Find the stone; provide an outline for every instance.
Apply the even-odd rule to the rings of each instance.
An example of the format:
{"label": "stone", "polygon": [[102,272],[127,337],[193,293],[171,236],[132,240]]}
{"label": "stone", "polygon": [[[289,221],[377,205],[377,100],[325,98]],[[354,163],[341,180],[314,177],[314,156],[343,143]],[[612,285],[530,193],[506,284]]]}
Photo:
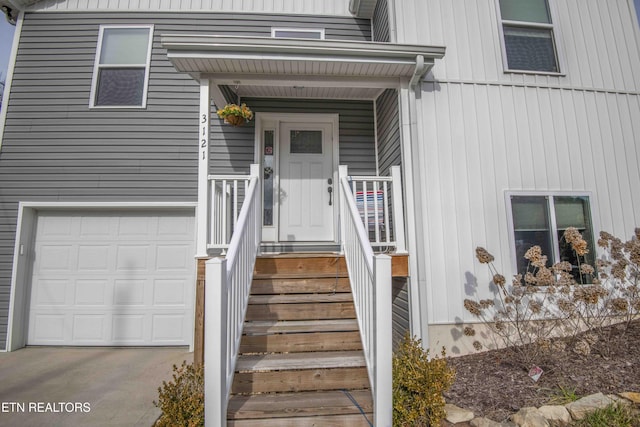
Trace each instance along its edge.
{"label": "stone", "polygon": [[565,406],[574,420],[581,420],[588,414],[598,409],[603,409],[616,402],[602,393],[597,393],[582,398]]}
{"label": "stone", "polygon": [[572,420],[571,416],[569,412],[564,406],[554,405],[546,405],[539,408],[538,409],[541,413],[547,420],[551,426],[555,427],[559,427],[568,425]]}
{"label": "stone", "polygon": [[550,427],[550,424],[538,409],[533,407],[527,407],[521,409],[515,414],[510,417],[511,421],[513,421],[517,426],[524,427]]}
{"label": "stone", "polygon": [[618,395],[634,403],[639,404],[640,404],[640,393],[636,392],[623,392]]}
{"label": "stone", "polygon": [[470,420],[474,419],[474,412],[464,409],[452,404],[446,404],[445,407],[446,416],[445,419],[449,422],[453,424],[470,421]]}
{"label": "stone", "polygon": [[516,427],[515,423],[508,422],[502,423],[491,420],[487,418],[475,418],[469,423],[473,427]]}

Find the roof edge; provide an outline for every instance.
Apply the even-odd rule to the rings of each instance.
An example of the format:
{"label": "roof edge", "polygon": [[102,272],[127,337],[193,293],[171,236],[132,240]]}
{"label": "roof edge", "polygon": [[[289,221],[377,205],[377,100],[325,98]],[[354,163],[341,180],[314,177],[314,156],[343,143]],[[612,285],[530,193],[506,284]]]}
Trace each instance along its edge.
{"label": "roof edge", "polygon": [[253,52],[308,55],[323,55],[335,57],[347,56],[352,57],[374,57],[400,59],[415,59],[419,54],[426,58],[441,59],[445,53],[445,47],[441,46],[414,45],[372,42],[328,40],[291,39],[264,37],[253,37],[183,34],[162,34],[161,43],[163,47],[173,51],[225,51],[239,53]]}

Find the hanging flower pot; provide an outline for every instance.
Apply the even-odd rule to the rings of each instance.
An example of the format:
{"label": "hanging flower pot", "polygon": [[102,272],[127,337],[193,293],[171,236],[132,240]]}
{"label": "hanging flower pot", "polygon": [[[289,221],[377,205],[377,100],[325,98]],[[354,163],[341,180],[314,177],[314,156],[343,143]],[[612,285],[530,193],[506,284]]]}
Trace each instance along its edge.
{"label": "hanging flower pot", "polygon": [[240,126],[249,121],[253,118],[253,113],[244,103],[239,106],[236,104],[228,104],[223,108],[217,111],[218,116],[223,119],[228,123],[234,126]]}

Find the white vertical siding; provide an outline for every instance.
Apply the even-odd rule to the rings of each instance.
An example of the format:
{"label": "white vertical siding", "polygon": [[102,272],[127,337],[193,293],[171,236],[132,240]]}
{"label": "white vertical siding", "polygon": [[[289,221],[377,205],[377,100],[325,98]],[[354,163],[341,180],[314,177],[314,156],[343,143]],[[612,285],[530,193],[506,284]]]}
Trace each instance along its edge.
{"label": "white vertical siding", "polygon": [[556,39],[562,54],[562,76],[532,75],[503,72],[502,53],[495,0],[424,0],[404,1],[395,0],[394,4],[398,31],[398,43],[409,43],[443,45],[448,49],[444,60],[436,62],[433,74],[435,80],[480,81],[519,84],[547,85],[578,88],[594,88],[619,91],[640,91],[640,74],[632,71],[640,69],[640,36],[631,0],[550,0],[555,10]]}
{"label": "white vertical siding", "polygon": [[32,7],[33,10],[60,11],[76,11],[120,10],[127,11],[205,11],[297,14],[352,16],[348,11],[349,0],[316,0],[312,1],[290,0],[68,0],[64,1],[56,0],[46,0]]}
{"label": "white vertical siding", "polygon": [[483,298],[488,296],[489,270],[474,259],[475,246],[486,246],[496,257],[497,265],[508,278],[511,274],[510,232],[507,226],[506,191],[585,191],[591,194],[595,231],[605,230],[626,238],[640,222],[640,103],[638,95],[549,88],[458,83],[443,84],[424,84],[421,104],[422,116],[420,163],[424,165],[425,196],[422,210],[417,216],[425,221],[424,241],[428,242],[426,253],[419,260],[426,263],[430,323],[451,323],[457,318],[472,320],[462,307],[463,299],[474,294],[476,279]]}

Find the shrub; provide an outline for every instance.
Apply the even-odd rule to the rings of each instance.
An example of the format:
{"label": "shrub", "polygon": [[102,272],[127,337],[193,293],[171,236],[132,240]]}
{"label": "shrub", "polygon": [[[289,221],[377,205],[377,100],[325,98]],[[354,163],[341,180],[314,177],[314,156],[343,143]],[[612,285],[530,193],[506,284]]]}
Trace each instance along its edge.
{"label": "shrub", "polygon": [[420,340],[413,338],[407,333],[393,357],[393,423],[394,427],[423,426],[436,426],[440,424],[445,415],[445,401],[442,394],[452,386],[455,376],[455,371],[449,367],[445,358],[445,352],[444,347],[440,357],[429,358],[429,350],[423,350]]}
{"label": "shrub", "polygon": [[163,411],[155,426],[159,427],[175,427],[179,426],[188,427],[195,427],[204,426],[204,371],[202,366],[197,367],[184,361],[181,366],[173,365],[173,380],[169,382],[163,381],[162,386],[158,388],[159,400],[153,403]]}
{"label": "shrub", "polygon": [[[563,244],[573,252],[570,258],[575,264],[565,260],[552,266],[547,266],[547,256],[543,254],[539,246],[532,246],[524,256],[528,261],[527,274],[516,276],[509,287],[506,280],[496,269],[493,263],[494,257],[484,248],[476,248],[478,261],[488,265],[497,291],[495,298],[478,301],[464,299],[464,306],[470,313],[483,321],[522,364],[526,370],[544,356],[564,349],[563,343],[551,338],[560,335],[568,337],[573,351],[585,357],[594,351],[606,357],[615,349],[615,343],[624,333],[640,310],[640,229],[635,229],[635,236],[625,243],[605,232],[600,233],[599,246],[605,251],[598,263],[598,274],[593,266],[585,263],[589,248],[577,229],[570,227],[562,235]],[[607,328],[613,323],[618,323],[617,328]],[[587,334],[577,335],[587,329]]]}

